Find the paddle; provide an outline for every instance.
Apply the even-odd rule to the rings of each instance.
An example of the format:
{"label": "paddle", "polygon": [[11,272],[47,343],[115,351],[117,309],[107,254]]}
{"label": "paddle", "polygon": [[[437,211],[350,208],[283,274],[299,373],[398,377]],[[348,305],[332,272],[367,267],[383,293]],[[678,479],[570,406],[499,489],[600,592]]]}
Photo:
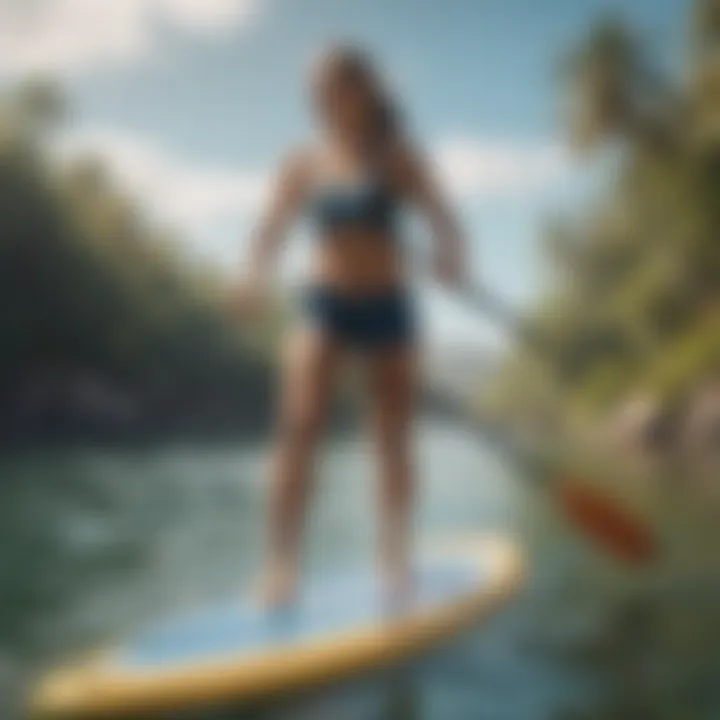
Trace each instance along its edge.
{"label": "paddle", "polygon": [[[656,554],[656,543],[652,534],[643,522],[628,510],[622,507],[607,494],[591,488],[575,478],[556,478],[553,484],[558,503],[574,526],[598,545],[617,558],[629,563],[646,563]],[[478,286],[468,286],[455,292],[457,298],[466,308],[490,318],[498,325],[508,330],[529,348],[543,353],[551,349],[551,342],[519,317],[511,307],[492,293]],[[448,402],[471,424],[477,426],[477,419],[472,416],[468,409],[445,394],[444,401]]]}
{"label": "paddle", "polygon": [[[574,477],[557,477],[552,486],[558,503],[565,515],[575,527],[605,551],[622,561],[633,564],[643,564],[649,562],[656,554],[657,550],[655,538],[645,523],[627,508],[621,506],[608,494]],[[506,303],[484,288],[469,286],[457,291],[457,296],[464,306],[489,317],[499,325],[509,330],[528,348],[542,352],[546,351],[550,345],[548,339],[524,322]]]}
{"label": "paddle", "polygon": [[457,296],[465,306],[475,311],[480,311],[484,316],[488,317],[505,329],[510,331],[524,344],[536,351],[547,353],[550,349],[550,343],[549,339],[526,322],[505,302],[482,286],[476,285],[466,285],[456,291]]}

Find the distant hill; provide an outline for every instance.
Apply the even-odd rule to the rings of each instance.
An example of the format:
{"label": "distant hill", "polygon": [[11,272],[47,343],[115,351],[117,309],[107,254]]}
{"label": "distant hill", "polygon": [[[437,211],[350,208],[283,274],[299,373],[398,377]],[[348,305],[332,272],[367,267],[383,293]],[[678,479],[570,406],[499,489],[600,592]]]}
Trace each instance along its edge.
{"label": "distant hill", "polygon": [[49,152],[47,138],[63,117],[64,99],[55,86],[38,84],[7,90],[0,98],[0,304],[4,310],[0,317],[0,441],[41,438],[147,438],[159,433],[188,436],[263,430],[272,412],[274,344],[284,317],[280,309],[260,327],[245,328],[226,311],[228,289],[214,271],[182,257],[176,237],[149,222],[137,202],[123,194],[113,181],[113,170],[91,156],[59,164]]}

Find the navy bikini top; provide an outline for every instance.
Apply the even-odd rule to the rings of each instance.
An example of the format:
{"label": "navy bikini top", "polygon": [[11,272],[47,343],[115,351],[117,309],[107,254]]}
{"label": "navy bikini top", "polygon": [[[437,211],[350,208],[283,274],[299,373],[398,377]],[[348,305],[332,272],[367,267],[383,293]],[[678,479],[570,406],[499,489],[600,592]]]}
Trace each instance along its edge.
{"label": "navy bikini top", "polygon": [[379,177],[377,173],[373,173],[358,181],[348,184],[342,183],[322,184],[314,191],[309,200],[308,211],[322,236],[331,236],[341,230],[348,228],[368,229],[392,236],[394,232],[398,207],[398,199],[386,181]]}

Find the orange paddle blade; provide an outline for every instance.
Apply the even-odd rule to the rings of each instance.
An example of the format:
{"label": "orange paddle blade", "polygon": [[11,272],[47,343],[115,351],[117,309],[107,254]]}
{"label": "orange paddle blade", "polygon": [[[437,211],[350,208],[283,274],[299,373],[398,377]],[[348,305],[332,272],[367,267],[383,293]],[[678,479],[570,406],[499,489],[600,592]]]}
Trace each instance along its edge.
{"label": "orange paddle blade", "polygon": [[614,556],[628,563],[641,564],[650,561],[656,552],[656,544],[649,530],[641,520],[635,517],[626,509],[621,507],[608,496],[577,481],[568,480],[561,482],[559,489],[560,501],[568,517],[576,527]]}

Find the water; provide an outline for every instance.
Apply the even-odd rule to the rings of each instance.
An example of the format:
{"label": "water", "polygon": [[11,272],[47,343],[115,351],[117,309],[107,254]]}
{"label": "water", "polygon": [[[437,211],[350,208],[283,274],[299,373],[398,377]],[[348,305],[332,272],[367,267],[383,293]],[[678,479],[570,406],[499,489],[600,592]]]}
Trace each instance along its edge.
{"label": "water", "polygon": [[[255,575],[264,531],[265,499],[263,484],[267,448],[256,444],[229,446],[159,447],[131,450],[51,450],[5,458],[0,467],[3,486],[0,510],[0,718],[14,718],[29,678],[70,651],[123,637],[149,620],[198,601],[236,594]],[[617,603],[606,598],[607,586],[628,587],[627,573],[604,561],[561,525],[543,492],[532,491],[515,466],[459,429],[429,422],[420,427],[418,447],[421,490],[419,530],[424,537],[480,529],[514,533],[524,541],[530,558],[531,575],[522,597],[488,625],[470,633],[403,676],[402,684],[387,676],[346,687],[268,715],[274,718],[331,717],[337,720],[422,718],[426,720],[531,720],[551,718],[647,717],[643,715],[593,714],[599,697],[614,697],[616,681],[610,669],[628,654],[622,638],[608,649],[595,647],[609,637],[607,628]],[[313,572],[365,558],[373,551],[375,511],[372,454],[365,442],[357,438],[327,442],[308,528],[308,571]]]}

